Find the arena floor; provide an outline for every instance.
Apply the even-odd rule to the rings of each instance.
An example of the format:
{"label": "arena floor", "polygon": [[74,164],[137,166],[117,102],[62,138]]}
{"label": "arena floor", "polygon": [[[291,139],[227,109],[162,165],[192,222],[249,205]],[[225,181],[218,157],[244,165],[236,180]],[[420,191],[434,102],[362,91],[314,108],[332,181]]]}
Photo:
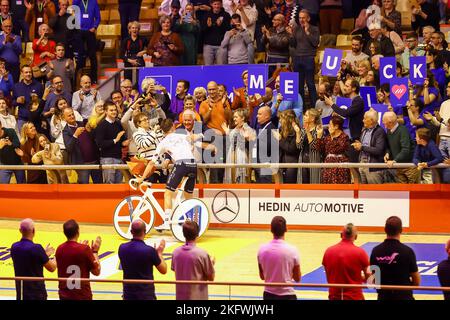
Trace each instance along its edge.
{"label": "arena floor", "polygon": [[[216,258],[216,281],[251,282],[260,282],[256,257],[259,246],[271,239],[270,231],[256,231],[222,230],[210,230],[198,241],[198,246],[205,249]],[[335,232],[303,232],[291,231],[286,234],[286,240],[299,248],[303,283],[325,283],[325,275],[321,266],[322,255],[327,247],[339,241],[339,234]],[[436,274],[437,264],[447,257],[443,246],[450,236],[446,235],[428,235],[408,234],[402,236],[402,242],[410,244],[415,250],[422,279],[422,285],[439,286]],[[99,234],[104,241],[100,251],[102,267],[101,279],[122,279],[117,252],[119,245],[125,241],[117,236],[113,227],[104,225],[81,225],[81,240],[92,240]],[[12,261],[8,253],[11,244],[21,238],[18,229],[19,221],[11,220],[0,220],[0,277],[14,276]],[[210,299],[261,299],[263,287],[220,286],[209,286]],[[65,240],[61,223],[37,222],[35,242],[42,244],[44,247],[49,243],[55,248]],[[120,284],[93,283],[92,287],[95,300],[121,300],[122,288]],[[166,253],[169,270],[171,254],[180,243],[174,241],[169,232],[162,235],[152,231],[147,240],[149,244],[158,243],[162,236],[167,240]],[[384,234],[360,233],[356,245],[363,246],[370,254],[370,249],[384,238]],[[315,290],[297,290],[297,298],[302,299],[327,299],[327,291]],[[0,281],[0,299],[15,299],[14,283],[10,281]],[[156,285],[157,299],[175,299],[175,289],[173,285]],[[443,299],[441,292],[416,292],[415,299]],[[57,282],[47,282],[49,299],[57,299]],[[165,276],[156,272],[155,280],[174,280],[174,274],[170,269]],[[366,299],[377,299],[374,290],[365,292]],[[46,273],[45,277],[56,277],[56,273]]]}

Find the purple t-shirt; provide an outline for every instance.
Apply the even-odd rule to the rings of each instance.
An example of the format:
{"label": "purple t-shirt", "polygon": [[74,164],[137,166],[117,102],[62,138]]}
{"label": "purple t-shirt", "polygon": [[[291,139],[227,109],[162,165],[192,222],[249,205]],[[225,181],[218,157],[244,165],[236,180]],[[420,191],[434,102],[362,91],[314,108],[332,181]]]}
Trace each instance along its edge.
{"label": "purple t-shirt", "polygon": [[[27,239],[22,239],[18,242],[14,243],[11,247],[11,256],[13,261],[15,274],[16,277],[24,276],[31,277],[43,277],[43,267],[49,260],[49,259],[44,249],[40,244],[36,244],[32,241]],[[18,300],[38,300],[47,300],[47,294],[44,281],[23,281],[23,294],[21,290],[20,282],[16,281],[16,292]]]}

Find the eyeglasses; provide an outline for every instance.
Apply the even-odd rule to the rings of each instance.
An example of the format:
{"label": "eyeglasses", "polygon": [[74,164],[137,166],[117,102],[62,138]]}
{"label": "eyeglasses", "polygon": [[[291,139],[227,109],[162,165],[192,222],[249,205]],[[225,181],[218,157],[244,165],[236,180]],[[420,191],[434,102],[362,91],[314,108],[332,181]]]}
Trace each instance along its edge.
{"label": "eyeglasses", "polygon": [[58,82],[53,83],[56,85],[63,84],[63,81],[60,81]]}
{"label": "eyeglasses", "polygon": [[139,124],[140,123],[144,121],[149,121],[149,118],[143,118],[139,120]]}

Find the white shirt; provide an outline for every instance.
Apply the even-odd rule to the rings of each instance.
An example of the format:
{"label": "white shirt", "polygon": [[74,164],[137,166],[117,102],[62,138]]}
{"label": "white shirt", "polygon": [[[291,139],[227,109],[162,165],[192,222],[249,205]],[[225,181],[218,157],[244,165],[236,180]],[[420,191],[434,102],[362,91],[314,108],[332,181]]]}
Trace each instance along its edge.
{"label": "white shirt", "polygon": [[187,160],[194,159],[194,156],[191,150],[191,143],[187,139],[188,136],[182,134],[172,133],[164,138],[159,144],[156,149],[156,154],[152,160],[154,162],[156,162],[157,157],[162,155],[167,152],[169,153],[173,161],[176,162],[182,160]]}

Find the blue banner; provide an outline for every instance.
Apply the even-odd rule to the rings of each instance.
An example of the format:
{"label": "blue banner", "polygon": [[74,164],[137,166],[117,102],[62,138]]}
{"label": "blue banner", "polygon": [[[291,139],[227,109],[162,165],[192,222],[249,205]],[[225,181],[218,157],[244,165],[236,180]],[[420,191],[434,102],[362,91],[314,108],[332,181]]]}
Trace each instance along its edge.
{"label": "blue banner", "polygon": [[[188,66],[166,67],[140,68],[139,73],[139,89],[142,82],[145,78],[154,78],[157,84],[164,86],[171,97],[174,97],[176,85],[179,80],[186,80],[190,82],[190,88],[188,92],[192,95],[195,88],[198,87],[207,87],[208,82],[213,81],[225,85],[228,91],[230,99],[233,99],[233,88],[243,87],[242,74],[245,70],[251,68],[261,74],[267,74],[267,65],[263,64],[256,65],[225,65],[203,66]],[[297,91],[298,89],[298,80],[297,82]]]}
{"label": "blue banner", "polygon": [[281,72],[280,75],[280,92],[283,96],[283,100],[292,101],[296,101],[298,100],[299,90],[299,80],[298,73],[296,72]]}
{"label": "blue banner", "polygon": [[325,48],[324,53],[323,61],[321,71],[322,76],[327,76],[336,77],[340,69],[341,63],[343,56],[343,51],[338,49],[335,49]]}
{"label": "blue banner", "polygon": [[424,82],[425,77],[426,79],[427,74],[426,57],[424,56],[418,56],[416,57],[410,57],[410,80],[413,85],[422,85]]}
{"label": "blue banner", "polygon": [[364,86],[360,87],[360,95],[362,98],[364,102],[364,110],[365,112],[369,110],[370,109],[372,105],[377,103],[377,98],[376,87],[374,86]]}
{"label": "blue banner", "polygon": [[[352,99],[338,96],[336,99],[336,104],[339,108],[344,109],[349,109],[352,103]],[[344,118],[344,121],[343,128],[348,128],[349,126],[349,122],[348,118]]]}
{"label": "blue banner", "polygon": [[267,79],[267,68],[263,69],[259,67],[249,66],[248,71],[248,94],[251,95],[257,94],[257,93],[263,96],[265,95],[265,91]]}
{"label": "blue banner", "polygon": [[389,111],[388,106],[384,104],[373,104],[371,108],[378,112],[378,123],[382,128],[386,130],[382,121],[383,114]]}
{"label": "blue banner", "polygon": [[396,58],[394,57],[384,57],[380,58],[380,70],[379,68],[380,85],[381,85],[385,83],[389,83],[392,79],[396,78]]}
{"label": "blue banner", "polygon": [[408,79],[406,78],[397,78],[390,81],[390,101],[393,108],[397,107],[401,107],[405,106],[409,98],[408,85]]}

